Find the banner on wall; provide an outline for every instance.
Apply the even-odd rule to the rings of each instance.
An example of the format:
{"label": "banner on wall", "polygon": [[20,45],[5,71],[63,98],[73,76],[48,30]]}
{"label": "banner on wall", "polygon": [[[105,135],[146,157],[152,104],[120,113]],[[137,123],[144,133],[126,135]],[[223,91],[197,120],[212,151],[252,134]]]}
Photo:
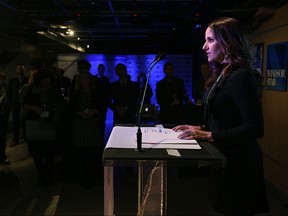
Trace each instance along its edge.
{"label": "banner on wall", "polygon": [[267,57],[266,78],[266,89],[270,90],[281,91],[287,91],[287,73],[288,51],[288,42],[284,42],[282,43],[272,44],[267,47]]}
{"label": "banner on wall", "polygon": [[250,50],[252,58],[252,64],[255,69],[261,74],[262,74],[263,66],[263,49],[264,43],[258,43],[256,44],[250,45]]}

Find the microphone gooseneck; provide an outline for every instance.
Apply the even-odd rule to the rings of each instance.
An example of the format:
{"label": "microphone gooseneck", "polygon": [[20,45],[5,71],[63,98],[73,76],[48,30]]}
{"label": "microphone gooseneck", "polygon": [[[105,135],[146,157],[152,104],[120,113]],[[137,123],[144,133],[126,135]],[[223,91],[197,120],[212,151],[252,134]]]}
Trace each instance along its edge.
{"label": "microphone gooseneck", "polygon": [[143,107],[144,100],[146,95],[148,83],[149,83],[151,72],[154,66],[165,57],[166,54],[161,52],[154,58],[154,59],[146,68],[145,73],[145,75],[147,71],[150,67],[150,70],[149,70],[145,85],[142,97],[140,104],[140,106],[137,117],[137,127],[138,125],[137,134],[137,150],[140,151],[138,152],[143,151],[142,146],[142,140],[141,123],[141,115]]}

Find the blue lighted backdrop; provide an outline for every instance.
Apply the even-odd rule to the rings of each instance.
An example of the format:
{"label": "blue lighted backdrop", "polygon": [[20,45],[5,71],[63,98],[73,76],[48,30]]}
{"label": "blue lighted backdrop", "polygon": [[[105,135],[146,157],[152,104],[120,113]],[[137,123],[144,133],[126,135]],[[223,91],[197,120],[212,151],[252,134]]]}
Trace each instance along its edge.
{"label": "blue lighted backdrop", "polygon": [[[76,62],[80,59],[86,59],[91,63],[92,67],[90,71],[94,76],[97,72],[97,67],[99,63],[104,64],[106,68],[105,75],[109,77],[111,82],[116,81],[118,77],[116,76],[114,67],[119,63],[126,64],[129,75],[130,73],[132,81],[136,81],[139,73],[144,71],[148,64],[155,58],[155,54],[139,55],[115,55],[93,54],[75,55],[77,54],[69,55],[58,55],[58,66],[66,71],[64,75],[71,79],[77,73],[77,69]],[[186,55],[176,54],[174,55],[167,55],[164,60],[160,61],[152,70],[149,84],[152,86],[153,92],[152,103],[156,104],[156,99],[155,95],[156,83],[164,77],[163,68],[164,62],[170,61],[174,64],[175,68],[175,76],[180,77],[183,79],[187,94],[191,99],[192,97],[192,55]]]}

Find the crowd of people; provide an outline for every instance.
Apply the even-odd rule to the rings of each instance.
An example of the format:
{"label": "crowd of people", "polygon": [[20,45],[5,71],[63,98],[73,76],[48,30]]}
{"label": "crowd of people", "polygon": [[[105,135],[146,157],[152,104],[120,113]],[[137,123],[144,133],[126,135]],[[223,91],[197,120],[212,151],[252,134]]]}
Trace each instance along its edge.
{"label": "crowd of people", "polygon": [[[101,160],[105,142],[106,117],[108,108],[113,111],[113,125],[120,124],[135,124],[143,95],[147,78],[145,73],[139,73],[136,81],[132,81],[125,64],[119,62],[115,68],[115,72],[118,77],[117,81],[111,82],[105,74],[105,65],[98,64],[96,76],[92,75],[90,62],[81,58],[77,63],[77,71],[72,80],[64,76],[65,71],[57,66],[47,70],[42,61],[33,60],[30,64],[30,72],[25,71],[25,66],[21,64],[16,64],[16,76],[11,78],[6,86],[3,73],[1,76],[1,146],[0,159],[1,164],[9,165],[11,163],[5,154],[8,119],[11,111],[13,126],[13,139],[6,144],[11,147],[18,145],[21,136],[27,144],[29,152],[34,161],[38,177],[38,185],[48,185],[52,184],[53,161],[56,153],[61,152],[63,165],[67,167],[77,161],[74,165],[77,175],[83,184],[90,185],[97,178],[102,178],[103,173]],[[177,113],[182,113],[181,108],[183,104],[192,104],[185,91],[182,79],[174,76],[174,65],[168,61],[164,66],[165,78],[157,83],[156,91],[157,101],[160,107],[160,119],[154,104],[150,104],[153,91],[148,83],[144,100],[143,123],[155,122],[168,123],[177,123]],[[154,111],[150,117],[144,113],[148,108]]]}

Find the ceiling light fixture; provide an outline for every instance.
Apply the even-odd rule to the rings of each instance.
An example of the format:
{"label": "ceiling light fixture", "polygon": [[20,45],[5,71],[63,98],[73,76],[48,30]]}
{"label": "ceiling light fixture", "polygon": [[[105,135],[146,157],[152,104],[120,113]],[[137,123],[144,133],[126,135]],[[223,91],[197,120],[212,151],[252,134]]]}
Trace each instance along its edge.
{"label": "ceiling light fixture", "polygon": [[[38,31],[37,33],[53,40],[61,43],[73,49],[77,50],[81,52],[85,52],[85,51],[84,47],[82,47],[78,44],[69,42],[65,37],[61,37],[55,33],[54,33],[50,31],[47,32],[43,31]],[[89,48],[88,46],[90,45],[88,45],[87,48]]]}

